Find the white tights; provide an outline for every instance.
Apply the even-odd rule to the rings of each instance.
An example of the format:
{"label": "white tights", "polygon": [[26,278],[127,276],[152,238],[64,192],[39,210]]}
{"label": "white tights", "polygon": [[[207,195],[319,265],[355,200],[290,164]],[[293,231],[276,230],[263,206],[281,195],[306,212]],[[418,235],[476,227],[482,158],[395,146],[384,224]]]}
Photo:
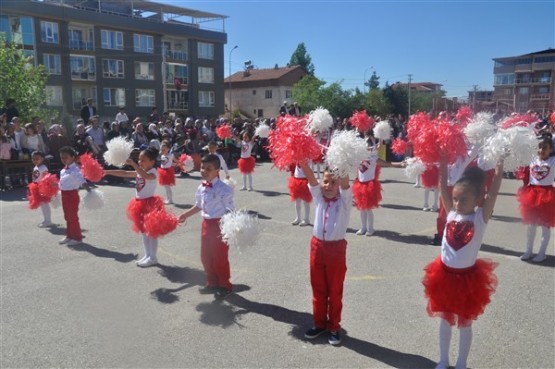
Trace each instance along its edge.
{"label": "white tights", "polygon": [[51,223],[51,209],[49,204],[48,203],[44,203],[40,205],[44,220],[45,223]]}
{"label": "white tights", "polygon": [[425,208],[429,208],[429,195],[430,191],[433,191],[434,193],[434,202],[432,208],[434,209],[438,209],[438,205],[439,191],[436,189],[430,189],[426,188],[424,191],[424,203],[423,207]]}
{"label": "white tights", "polygon": [[243,174],[243,188],[247,188],[247,179],[248,181],[248,188],[252,188],[252,174]]}
{"label": "white tights", "polygon": [[374,230],[373,223],[374,225],[374,215],[372,210],[362,210],[360,211],[361,223],[361,229],[365,231],[370,231],[370,232]]}
{"label": "white tights", "polygon": [[[449,366],[449,350],[452,333],[452,327],[446,320],[442,319],[441,320],[439,331],[440,347],[440,360],[435,369],[447,369]],[[467,361],[472,341],[472,328],[470,324],[468,327],[459,328],[459,353],[455,369],[467,369]]]}
{"label": "white tights", "polygon": [[140,261],[143,261],[149,259],[153,260],[157,260],[158,239],[149,237],[145,234],[144,233],[142,234],[143,238],[143,243],[145,255]]}
{"label": "white tights", "polygon": [[[310,203],[304,201],[300,199],[296,199],[295,202],[295,212],[296,216],[295,220],[299,221],[303,219],[305,223],[310,223]],[[305,214],[304,218],[301,218],[301,205],[304,205],[304,214]]]}
{"label": "white tights", "polygon": [[[540,248],[537,255],[545,256],[546,251],[548,244],[550,240],[551,232],[550,227],[540,226],[542,235],[541,239]],[[531,255],[533,250],[534,241],[535,241],[536,232],[538,225],[528,225],[527,230],[527,237],[526,254]]]}
{"label": "white tights", "polygon": [[164,186],[166,193],[166,198],[168,202],[172,202],[173,201],[172,199],[173,195],[171,186]]}

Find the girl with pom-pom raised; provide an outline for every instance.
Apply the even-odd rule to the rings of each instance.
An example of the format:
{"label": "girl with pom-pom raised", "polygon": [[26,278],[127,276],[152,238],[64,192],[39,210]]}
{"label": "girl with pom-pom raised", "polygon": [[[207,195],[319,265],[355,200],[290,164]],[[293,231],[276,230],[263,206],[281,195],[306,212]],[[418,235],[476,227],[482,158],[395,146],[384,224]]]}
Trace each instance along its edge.
{"label": "girl with pom-pom raised", "polygon": [[52,197],[40,192],[40,185],[41,181],[46,178],[49,173],[48,169],[44,163],[45,157],[44,153],[40,151],[35,151],[30,155],[34,166],[32,173],[32,183],[29,184],[28,191],[29,208],[34,209],[40,207],[43,217],[43,221],[38,225],[40,228],[44,228],[52,226],[51,217],[51,210],[49,202],[50,202]]}
{"label": "girl with pom-pom raised", "polygon": [[447,213],[447,222],[441,246],[441,255],[426,266],[423,284],[428,301],[427,310],[429,315],[441,317],[439,332],[440,356],[436,369],[447,369],[449,365],[449,349],[452,332],[452,326],[456,325],[459,329],[459,353],[455,369],[466,369],[472,338],[472,321],[482,314],[496,288],[497,279],[493,271],[496,266],[491,260],[477,259],[487,224],[492,212],[502,180],[503,170],[503,159],[499,160],[496,166],[494,179],[481,208],[480,206],[486,177],[484,171],[476,167],[468,168],[453,186],[452,195],[447,186],[447,159],[442,157],[440,164],[440,189],[443,204]]}
{"label": "girl with pom-pom raised", "polygon": [[174,166],[179,162],[170,151],[171,147],[170,142],[166,140],[163,140],[160,146],[160,158],[161,156],[160,166],[157,170],[159,179],[159,184],[164,187],[166,193],[166,197],[165,204],[173,204],[173,195],[171,187],[175,186],[175,173]]}
{"label": "girl with pom-pom raised", "polygon": [[[239,190],[243,191],[246,190],[251,191],[253,190],[252,181],[252,174],[254,171],[256,161],[252,155],[252,151],[254,146],[254,137],[252,133],[247,130],[242,134],[240,159],[238,161],[238,166],[239,170],[243,176],[243,187]],[[246,186],[248,181],[248,187]]]}
{"label": "girl with pom-pom raised", "polygon": [[[305,175],[303,169],[298,165],[292,165],[291,172],[288,182],[288,187],[291,199],[295,204],[295,219],[290,223],[293,225],[298,225],[302,227],[306,226],[310,224],[310,204],[312,201],[312,196],[308,187],[308,180]],[[301,208],[304,208],[304,217],[301,216]]]}

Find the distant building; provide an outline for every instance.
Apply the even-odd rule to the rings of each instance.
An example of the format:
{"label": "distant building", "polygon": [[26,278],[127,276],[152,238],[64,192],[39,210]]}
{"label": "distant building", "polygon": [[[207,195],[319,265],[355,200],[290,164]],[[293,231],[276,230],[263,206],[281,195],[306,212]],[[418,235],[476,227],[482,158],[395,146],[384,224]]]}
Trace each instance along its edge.
{"label": "distant building", "polygon": [[231,111],[239,110],[242,115],[252,118],[270,118],[279,115],[279,110],[284,101],[291,105],[294,101],[292,99],[292,89],[294,84],[307,74],[302,67],[298,66],[284,67],[276,67],[269,69],[247,69],[244,71],[236,73],[225,79],[224,83],[225,95],[225,103],[229,111],[230,103],[229,99],[231,95]]}
{"label": "distant building", "polygon": [[[432,93],[437,92],[441,92],[441,88],[443,85],[441,84],[429,82],[411,82],[410,85],[410,89],[411,91],[422,92],[427,92]],[[403,83],[397,82],[391,87],[397,88],[401,88],[408,89],[409,84],[407,83]]]}
{"label": "distant building", "polygon": [[472,91],[468,91],[468,103],[474,112],[485,111],[494,111],[498,109],[494,100],[493,101],[494,91],[492,90],[474,90]]}
{"label": "distant building", "polygon": [[224,112],[223,79],[223,48],[228,39],[225,32],[202,29],[200,25],[207,21],[221,21],[222,27],[226,16],[143,0],[124,1],[118,0],[19,0],[15,1],[2,1],[0,19],[0,32],[23,47],[26,53],[34,57],[35,63],[44,65],[48,74],[47,89],[49,93],[48,105],[71,115],[77,115],[87,98],[94,98],[100,116],[115,116],[119,106],[126,106],[128,114],[145,117],[155,105],[160,112],[165,111],[198,116],[216,116]]}
{"label": "distant building", "polygon": [[494,99],[499,109],[506,112],[510,112],[514,111],[522,113],[530,109],[542,113],[555,107],[555,83],[554,79],[555,69],[555,49],[550,49],[545,50],[519,56],[498,58],[494,58]]}

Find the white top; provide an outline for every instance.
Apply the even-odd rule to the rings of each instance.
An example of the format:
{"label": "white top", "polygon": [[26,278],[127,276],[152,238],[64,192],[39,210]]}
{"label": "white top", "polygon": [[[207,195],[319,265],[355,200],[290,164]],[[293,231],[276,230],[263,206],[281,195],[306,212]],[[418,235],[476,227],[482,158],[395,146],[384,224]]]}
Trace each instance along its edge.
{"label": "white top", "polygon": [[217,155],[220,161],[220,169],[224,170],[226,176],[229,176],[229,172],[227,164],[224,159],[222,155],[217,153],[215,153],[216,157]]}
{"label": "white top", "polygon": [[306,178],[304,171],[297,165],[296,167],[295,165],[294,176],[295,178],[304,179]]}
{"label": "white top", "polygon": [[538,158],[531,162],[530,167],[530,178],[529,185],[548,186],[552,186],[555,179],[555,156],[551,156],[546,160],[542,160]]}
{"label": "white top", "polygon": [[252,141],[248,142],[244,141],[241,141],[241,158],[247,158],[251,156],[251,154],[254,144]]}
{"label": "white top", "polygon": [[166,155],[162,154],[161,157],[161,163],[160,167],[164,169],[167,169],[172,167],[173,165],[173,157],[174,157],[173,153],[169,153]]}
{"label": "white top", "polygon": [[100,145],[104,145],[104,133],[102,128],[101,127],[97,127],[96,129],[92,127],[89,127],[86,131],[86,132],[93,140],[95,144]]}
{"label": "white top", "polygon": [[48,172],[46,165],[42,164],[40,166],[36,166],[33,168],[32,177],[32,181],[35,183],[37,183],[45,177]]}
{"label": "white top", "polygon": [[115,119],[118,123],[123,122],[129,121],[129,119],[126,113],[124,113],[118,112],[115,118]]}
{"label": "white top", "polygon": [[[136,179],[136,199],[145,199],[154,196],[157,184],[156,178],[150,180],[146,180],[141,176],[137,172]],[[152,168],[146,173],[157,175],[156,168]]]}
{"label": "white top", "polygon": [[195,195],[196,199],[195,206],[201,209],[201,214],[204,219],[216,219],[220,218],[228,212],[234,210],[233,195],[233,189],[217,178],[214,178],[211,183],[211,187],[203,182],[198,188]]}
{"label": "white top", "polygon": [[38,135],[29,135],[27,136],[26,137],[26,148],[30,150],[31,151],[35,151],[40,149],[39,144],[40,144],[39,137]]}
{"label": "white top", "polygon": [[63,168],[60,172],[59,188],[63,191],[78,190],[81,185],[86,182],[79,168],[76,163],[72,163],[69,167]]}
{"label": "white top", "polygon": [[452,164],[448,165],[448,171],[447,186],[453,186],[460,178],[469,164],[475,159],[478,153],[478,148],[474,148],[469,150],[467,154],[464,158],[459,158]]}
{"label": "white top", "polygon": [[473,266],[477,258],[478,252],[480,249],[487,224],[484,221],[482,208],[478,207],[474,214],[464,215],[457,214],[455,210],[451,210],[447,216],[447,221],[442,241],[441,250],[441,259],[444,264],[453,268],[465,268]]}
{"label": "white top", "polygon": [[324,241],[334,241],[341,240],[345,238],[347,228],[350,216],[350,212],[352,207],[352,192],[350,188],[345,190],[340,188],[339,196],[335,199],[329,201],[323,196],[320,184],[313,186],[309,185],[309,189],[316,203],[315,220],[314,219],[313,235],[317,238]]}
{"label": "white top", "polygon": [[367,159],[361,162],[358,169],[358,180],[361,182],[366,182],[374,180],[378,155],[377,151],[371,150]]}

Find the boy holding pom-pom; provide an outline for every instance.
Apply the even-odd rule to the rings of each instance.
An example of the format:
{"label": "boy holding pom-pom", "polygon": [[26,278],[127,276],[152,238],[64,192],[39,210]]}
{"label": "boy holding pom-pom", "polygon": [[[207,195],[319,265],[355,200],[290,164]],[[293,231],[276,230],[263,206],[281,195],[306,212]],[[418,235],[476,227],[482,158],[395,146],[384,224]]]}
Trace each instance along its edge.
{"label": "boy holding pom-pom", "polygon": [[328,340],[330,344],[337,345],[341,344],[340,325],[342,305],[343,285],[346,272],[346,243],[345,236],[352,206],[352,194],[349,184],[348,176],[339,178],[329,171],[324,171],[321,185],[307,164],[299,164],[306,176],[309,188],[316,205],[316,209],[310,255],[310,276],[313,295],[313,314],[314,326],[305,332],[305,338],[314,339],[326,331],[330,333]]}
{"label": "boy holding pom-pom", "polygon": [[229,246],[222,240],[220,229],[220,218],[229,211],[234,211],[233,190],[218,178],[221,165],[220,160],[216,155],[208,154],[201,160],[201,174],[203,181],[196,191],[196,198],[195,205],[179,216],[179,221],[184,222],[191,216],[199,212],[203,218],[201,233],[201,259],[207,278],[207,284],[199,289],[200,294],[209,294],[214,293],[217,299],[223,299],[232,293],[232,286],[230,282],[230,267],[228,257]]}

